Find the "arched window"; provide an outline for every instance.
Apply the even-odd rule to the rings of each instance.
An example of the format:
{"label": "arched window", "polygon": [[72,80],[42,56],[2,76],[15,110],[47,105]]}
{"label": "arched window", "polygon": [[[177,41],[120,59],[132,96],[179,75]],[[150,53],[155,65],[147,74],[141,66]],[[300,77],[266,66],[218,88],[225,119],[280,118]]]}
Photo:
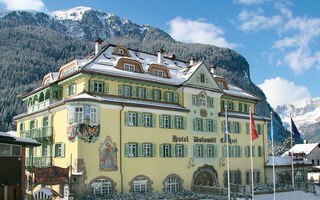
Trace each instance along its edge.
{"label": "arched window", "polygon": [[181,190],[181,181],[179,177],[175,175],[171,175],[167,177],[164,182],[164,188],[166,193],[173,193],[177,192]]}
{"label": "arched window", "polygon": [[41,92],[39,98],[39,102],[43,102],[44,100],[44,94],[45,93]]}
{"label": "arched window", "polygon": [[113,189],[112,182],[110,180],[103,178],[102,178],[94,180],[91,184],[91,190],[93,195],[96,196],[111,196],[112,192],[113,192],[112,189]]}
{"label": "arched window", "polygon": [[131,184],[132,190],[131,188],[132,192],[137,193],[146,193],[150,191],[150,184],[151,184],[148,178],[144,176],[137,176],[139,177],[135,177],[132,181]]}
{"label": "arched window", "polygon": [[206,106],[206,95],[202,94],[200,94],[199,100],[200,106]]}
{"label": "arched window", "polygon": [[39,104],[38,103],[38,95],[36,95],[34,96],[33,105]]}
{"label": "arched window", "polygon": [[50,90],[47,90],[45,93],[45,100],[49,99],[50,97]]}

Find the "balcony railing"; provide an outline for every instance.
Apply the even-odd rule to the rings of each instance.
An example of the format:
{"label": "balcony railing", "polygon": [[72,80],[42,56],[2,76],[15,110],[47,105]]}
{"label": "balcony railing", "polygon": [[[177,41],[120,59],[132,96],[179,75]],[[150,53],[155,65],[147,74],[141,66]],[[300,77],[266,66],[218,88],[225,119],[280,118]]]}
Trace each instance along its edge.
{"label": "balcony railing", "polygon": [[24,131],[20,131],[20,137],[23,137],[35,139],[40,142],[51,142],[52,140],[52,127],[39,127],[41,128],[37,128]]}
{"label": "balcony railing", "polygon": [[47,100],[46,100],[35,105],[29,106],[28,109],[28,113],[29,113],[40,110],[46,108],[50,105],[50,99],[49,99]]}
{"label": "balcony railing", "polygon": [[26,157],[26,166],[28,167],[32,166],[41,167],[47,167],[51,165],[51,157],[43,156],[45,157]]}

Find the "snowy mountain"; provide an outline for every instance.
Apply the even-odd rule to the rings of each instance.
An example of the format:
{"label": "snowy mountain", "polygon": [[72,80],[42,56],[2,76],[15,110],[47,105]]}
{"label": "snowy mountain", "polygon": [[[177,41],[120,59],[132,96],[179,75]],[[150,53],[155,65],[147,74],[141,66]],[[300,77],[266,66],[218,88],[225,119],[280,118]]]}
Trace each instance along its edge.
{"label": "snowy mountain", "polygon": [[275,109],[280,116],[285,126],[288,128],[290,127],[290,113],[292,114],[293,118],[294,121],[298,128],[300,132],[308,138],[312,140],[314,135],[317,139],[320,134],[320,97],[318,98],[309,98],[293,103],[286,104],[281,106],[279,106]]}

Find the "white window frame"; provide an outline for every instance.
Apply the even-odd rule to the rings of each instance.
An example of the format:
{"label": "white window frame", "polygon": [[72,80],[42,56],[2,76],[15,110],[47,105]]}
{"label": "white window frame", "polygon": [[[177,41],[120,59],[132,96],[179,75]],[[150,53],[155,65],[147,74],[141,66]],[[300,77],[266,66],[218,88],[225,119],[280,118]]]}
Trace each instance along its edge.
{"label": "white window frame", "polygon": [[201,144],[197,144],[195,148],[196,148],[196,157],[203,157],[202,148]]}
{"label": "white window frame", "polygon": [[62,157],[62,145],[64,144],[60,143],[56,143],[58,144],[55,144],[55,149],[56,147],[55,152],[55,157]]}
{"label": "white window frame", "polygon": [[214,157],[214,146],[212,145],[208,145],[207,148],[207,157],[211,157],[209,158]]}
{"label": "white window frame", "polygon": [[98,179],[94,181],[91,185],[91,190],[93,195],[96,196],[111,196],[112,192],[112,182],[106,179],[105,179],[101,178],[103,179]]}
{"label": "white window frame", "polygon": [[131,126],[137,126],[137,113],[133,112],[129,112],[128,117],[128,125]]}
{"label": "white window frame", "polygon": [[128,157],[137,157],[137,144],[133,143],[129,143],[128,146]]}
{"label": "white window frame", "polygon": [[153,90],[154,94],[153,97],[154,95],[154,100],[156,100],[160,101],[161,99],[161,91],[159,90]]}
{"label": "white window frame", "polygon": [[171,92],[167,92],[166,95],[166,101],[169,102],[173,102],[173,93]]}
{"label": "white window frame", "polygon": [[196,119],[196,129],[197,131],[201,131],[202,129],[202,119]]}
{"label": "white window frame", "polygon": [[152,144],[148,143],[144,143],[143,146],[144,157],[152,157]]}
{"label": "white window frame", "polygon": [[93,124],[98,124],[98,108],[94,106],[91,106],[90,109],[90,123]]}
{"label": "white window frame", "polygon": [[171,146],[168,144],[164,144],[163,147],[163,157],[171,157],[171,152],[170,154]]}
{"label": "white window frame", "polygon": [[151,127],[152,125],[152,118],[151,114],[149,114],[145,113],[144,115],[143,113],[143,126],[146,127]]}
{"label": "white window frame", "polygon": [[68,199],[69,195],[69,186],[70,185],[66,184],[64,186],[64,194],[63,195],[64,199]]}
{"label": "white window frame", "polygon": [[176,157],[183,157],[183,155],[184,151],[183,153],[184,148],[183,145],[179,144],[178,146],[177,144],[176,153]]}
{"label": "white window frame", "polygon": [[145,88],[138,87],[138,98],[145,98],[146,94],[145,96]]}
{"label": "white window frame", "polygon": [[118,48],[118,55],[122,55],[123,57],[124,53],[124,50],[120,48],[119,50]]}
{"label": "white window frame", "polygon": [[139,177],[135,178],[132,182],[132,192],[137,193],[137,192],[140,193],[144,193],[148,192],[149,188],[149,182],[147,178],[143,177]]}
{"label": "white window frame", "polygon": [[213,126],[213,121],[211,120],[207,120],[207,129],[209,132],[213,132],[214,131]]}
{"label": "white window frame", "polygon": [[206,106],[206,95],[204,94],[200,94],[199,98],[200,106]]}
{"label": "white window frame", "polygon": [[125,63],[124,66],[124,71],[135,72],[135,65]]}
{"label": "white window frame", "polygon": [[99,93],[104,93],[104,89],[103,86],[104,84],[102,82],[94,81],[93,85],[94,83],[94,92]]}
{"label": "white window frame", "polygon": [[165,182],[165,192],[168,193],[174,193],[180,190],[180,182],[179,178],[178,178],[175,176],[171,176],[167,178]]}
{"label": "white window frame", "polygon": [[175,120],[175,125],[176,129],[183,129],[183,122],[182,117],[178,116],[176,116],[175,118],[176,122]]}
{"label": "white window frame", "polygon": [[74,123],[82,123],[83,121],[84,111],[83,106],[74,106]]}
{"label": "white window frame", "polygon": [[201,72],[200,77],[200,81],[201,83],[205,83],[205,74],[202,74]]}
{"label": "white window frame", "polygon": [[166,115],[164,115],[163,118],[163,128],[170,128],[170,116]]}
{"label": "white window frame", "polygon": [[163,77],[163,70],[153,70],[153,75],[159,77]]}

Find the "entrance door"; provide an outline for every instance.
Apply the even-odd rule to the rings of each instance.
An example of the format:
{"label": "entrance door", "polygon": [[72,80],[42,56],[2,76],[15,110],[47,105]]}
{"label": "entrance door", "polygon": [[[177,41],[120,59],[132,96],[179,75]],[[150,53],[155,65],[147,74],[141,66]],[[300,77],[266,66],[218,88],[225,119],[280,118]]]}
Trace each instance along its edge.
{"label": "entrance door", "polygon": [[18,200],[22,199],[20,197],[20,186],[8,186],[8,199],[13,200]]}
{"label": "entrance door", "polygon": [[208,172],[204,171],[202,172],[200,172],[196,177],[194,183],[196,185],[211,186],[213,186],[213,178]]}

